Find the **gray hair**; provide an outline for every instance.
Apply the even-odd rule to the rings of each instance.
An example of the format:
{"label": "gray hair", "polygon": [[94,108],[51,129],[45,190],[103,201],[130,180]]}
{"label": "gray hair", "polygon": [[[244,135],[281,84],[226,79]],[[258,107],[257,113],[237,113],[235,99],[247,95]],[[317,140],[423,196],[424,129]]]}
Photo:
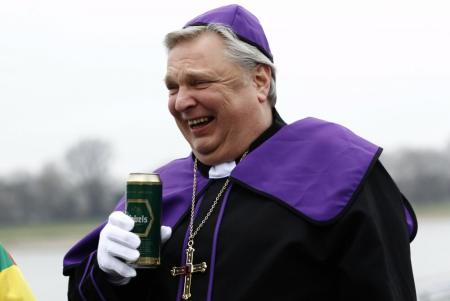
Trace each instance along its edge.
{"label": "gray hair", "polygon": [[276,69],[274,64],[256,47],[240,40],[236,35],[229,27],[219,24],[209,24],[204,26],[192,26],[179,30],[174,31],[167,34],[164,41],[167,50],[171,50],[173,48],[180,42],[194,39],[204,32],[212,32],[216,33],[223,38],[226,46],[225,53],[230,59],[248,71],[253,71],[257,66],[261,64],[269,66],[271,70],[271,79],[269,92],[267,96],[268,100],[272,107],[275,106],[277,97],[276,92]]}

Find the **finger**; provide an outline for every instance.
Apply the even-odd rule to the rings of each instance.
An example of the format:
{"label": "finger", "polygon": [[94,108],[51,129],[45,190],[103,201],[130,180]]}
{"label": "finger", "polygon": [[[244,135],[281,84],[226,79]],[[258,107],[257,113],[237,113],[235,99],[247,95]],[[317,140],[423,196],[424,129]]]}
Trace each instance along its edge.
{"label": "finger", "polygon": [[133,262],[137,260],[138,259],[140,255],[139,251],[135,250],[136,249],[131,249],[120,244],[113,242],[112,242],[106,246],[106,252],[112,256],[117,257],[129,262]]}
{"label": "finger", "polygon": [[136,270],[130,266],[126,263],[116,258],[112,257],[110,257],[106,266],[107,269],[123,277],[129,278],[130,277],[135,277],[136,275]]}
{"label": "finger", "polygon": [[171,237],[172,232],[172,228],[167,226],[161,226],[161,242],[164,243]]}
{"label": "finger", "polygon": [[127,231],[131,231],[133,229],[134,225],[134,220],[123,212],[119,211],[114,211],[109,217],[109,223]]}
{"label": "finger", "polygon": [[133,249],[137,249],[140,245],[141,241],[138,235],[134,233],[130,232],[129,232],[118,227],[113,225],[111,225],[108,230],[106,235],[107,235],[108,240],[110,240],[118,243],[126,247]]}

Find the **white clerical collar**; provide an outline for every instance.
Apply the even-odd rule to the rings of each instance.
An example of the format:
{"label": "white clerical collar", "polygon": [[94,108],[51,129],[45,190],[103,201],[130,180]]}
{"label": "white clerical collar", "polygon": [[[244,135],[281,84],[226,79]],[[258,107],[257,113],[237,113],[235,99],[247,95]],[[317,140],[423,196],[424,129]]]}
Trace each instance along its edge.
{"label": "white clerical collar", "polygon": [[209,178],[211,179],[215,179],[227,177],[229,176],[236,165],[235,161],[231,161],[212,166],[209,170]]}

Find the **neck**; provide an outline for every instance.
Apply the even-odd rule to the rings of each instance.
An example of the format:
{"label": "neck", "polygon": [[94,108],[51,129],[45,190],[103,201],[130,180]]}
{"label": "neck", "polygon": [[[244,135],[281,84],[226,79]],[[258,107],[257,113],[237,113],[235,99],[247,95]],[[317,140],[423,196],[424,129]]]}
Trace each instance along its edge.
{"label": "neck", "polygon": [[[247,150],[250,152],[258,147],[271,137],[286,124],[283,120],[278,113],[275,108],[272,108],[272,122],[270,126],[264,131],[255,139],[253,141],[249,146],[240,153],[233,157],[228,160],[224,160],[215,164],[209,164],[203,161],[199,157],[198,168],[199,170],[204,177],[209,177],[209,171],[212,166],[216,166],[228,162],[233,161],[238,162],[245,151]],[[193,153],[193,159],[196,157]]]}
{"label": "neck", "polygon": [[270,107],[264,107],[259,116],[254,122],[249,122],[247,127],[229,133],[230,137],[232,135],[234,139],[227,138],[228,143],[220,145],[217,149],[210,153],[206,154],[195,154],[196,157],[203,163],[211,166],[235,160],[242,155],[245,151],[249,149],[252,143],[266,131],[273,123],[273,116]]}

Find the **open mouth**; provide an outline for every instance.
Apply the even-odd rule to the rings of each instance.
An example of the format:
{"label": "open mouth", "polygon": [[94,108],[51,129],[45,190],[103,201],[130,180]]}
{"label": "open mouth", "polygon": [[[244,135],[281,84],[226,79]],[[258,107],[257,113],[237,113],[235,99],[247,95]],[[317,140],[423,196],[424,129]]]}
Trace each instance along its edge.
{"label": "open mouth", "polygon": [[202,117],[194,119],[188,120],[188,124],[191,129],[194,129],[199,127],[204,126],[211,122],[214,118],[215,117],[206,116],[204,117]]}

